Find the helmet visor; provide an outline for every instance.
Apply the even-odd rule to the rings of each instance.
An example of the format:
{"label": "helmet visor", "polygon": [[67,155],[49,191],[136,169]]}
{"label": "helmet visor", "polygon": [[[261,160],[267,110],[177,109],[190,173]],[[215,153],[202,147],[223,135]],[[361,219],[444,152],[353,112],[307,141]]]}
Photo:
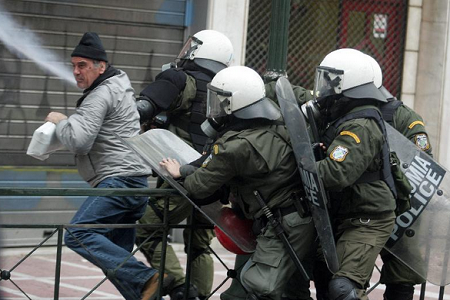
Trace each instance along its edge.
{"label": "helmet visor", "polygon": [[203,43],[202,41],[197,38],[191,35],[184,45],[177,57],[177,60],[182,59],[190,59],[193,54]]}
{"label": "helmet visor", "polygon": [[218,88],[213,86],[209,82],[207,85],[207,105],[206,118],[216,118],[220,117],[225,116],[230,113],[230,98],[232,95],[232,93]]}
{"label": "helmet visor", "polygon": [[342,90],[344,71],[332,68],[320,66],[316,68],[316,73],[314,91],[314,100],[318,101],[332,95],[341,94]]}

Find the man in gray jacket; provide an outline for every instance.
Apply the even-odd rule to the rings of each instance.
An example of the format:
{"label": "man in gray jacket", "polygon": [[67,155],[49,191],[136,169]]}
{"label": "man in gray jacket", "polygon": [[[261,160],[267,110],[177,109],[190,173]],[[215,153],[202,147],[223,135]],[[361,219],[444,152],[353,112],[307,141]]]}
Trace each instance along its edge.
{"label": "man in gray jacket", "polygon": [[[65,147],[75,154],[79,173],[93,188],[147,188],[147,175],[152,172],[136,154],[120,141],[115,134],[125,138],[137,135],[140,129],[139,116],[134,97],[134,92],[127,74],[107,64],[107,56],[100,39],[96,33],[86,32],[72,54],[73,73],[78,87],[84,89],[82,97],[77,101],[75,113],[68,117],[58,112],[50,112],[45,120],[56,124],[57,137]],[[159,273],[154,269],[150,268],[130,255],[133,248],[135,233],[135,228],[88,228],[74,227],[66,229],[65,240],[67,246],[100,268],[126,299],[155,299],[157,292]],[[133,224],[142,217],[147,205],[147,197],[89,196],[72,219],[71,224]],[[164,286],[168,288],[173,279],[165,275]]]}

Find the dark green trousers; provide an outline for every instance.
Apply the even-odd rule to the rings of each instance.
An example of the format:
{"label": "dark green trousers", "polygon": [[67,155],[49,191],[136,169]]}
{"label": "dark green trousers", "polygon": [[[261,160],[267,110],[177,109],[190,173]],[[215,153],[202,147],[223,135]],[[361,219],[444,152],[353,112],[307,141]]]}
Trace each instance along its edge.
{"label": "dark green trousers", "polygon": [[[206,296],[211,293],[214,276],[214,263],[209,251],[208,247],[215,236],[213,229],[196,229],[193,233],[193,245],[194,259],[191,266],[191,283],[195,284],[198,289],[199,295]],[[148,262],[155,268],[159,268],[162,256],[161,251],[162,247],[161,242],[162,236],[162,232],[154,228],[141,228],[137,229],[136,240],[136,244],[141,244],[149,235],[154,234],[152,238],[142,245],[141,251],[145,256]],[[171,196],[169,202],[169,224],[177,224],[188,218],[192,218],[192,205],[184,197],[178,196]],[[165,272],[175,277],[175,286],[185,283],[185,276],[184,271],[180,264],[179,260],[170,244],[168,244],[166,255]],[[163,222],[152,207],[148,206],[144,215],[139,221],[139,224],[156,224]],[[162,213],[164,206],[164,199],[151,199],[155,207]],[[194,215],[197,223],[209,223],[200,212],[196,211]],[[185,229],[183,233],[186,249],[190,229]]]}
{"label": "dark green trousers", "polygon": [[374,219],[361,219],[355,218],[339,220],[336,227],[336,235],[337,251],[340,267],[333,277],[345,277],[355,282],[359,287],[357,292],[361,299],[367,299],[365,291],[369,283],[377,257],[390,236],[394,225],[395,216],[393,212],[392,215],[386,218],[373,220]]}

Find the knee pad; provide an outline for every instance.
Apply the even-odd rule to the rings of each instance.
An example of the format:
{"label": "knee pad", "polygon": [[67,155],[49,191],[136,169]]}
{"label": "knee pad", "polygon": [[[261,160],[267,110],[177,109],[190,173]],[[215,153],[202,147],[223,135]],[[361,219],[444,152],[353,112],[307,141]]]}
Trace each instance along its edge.
{"label": "knee pad", "polygon": [[387,300],[412,300],[414,295],[414,285],[410,284],[386,284],[386,289],[384,295],[384,299]]}
{"label": "knee pad", "polygon": [[357,295],[356,291],[356,287],[354,283],[349,279],[344,277],[338,277],[332,279],[329,284],[329,294],[330,300],[360,300],[360,299]]}

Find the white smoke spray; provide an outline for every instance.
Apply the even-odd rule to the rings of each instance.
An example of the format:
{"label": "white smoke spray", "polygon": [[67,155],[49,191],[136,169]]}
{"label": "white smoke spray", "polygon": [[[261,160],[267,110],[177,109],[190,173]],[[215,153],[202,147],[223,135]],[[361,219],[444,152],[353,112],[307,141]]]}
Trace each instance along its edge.
{"label": "white smoke spray", "polygon": [[33,61],[42,69],[73,85],[76,85],[73,75],[69,67],[63,63],[61,58],[51,51],[42,47],[42,43],[36,35],[28,29],[20,26],[0,4],[0,39],[11,52],[24,56]]}

